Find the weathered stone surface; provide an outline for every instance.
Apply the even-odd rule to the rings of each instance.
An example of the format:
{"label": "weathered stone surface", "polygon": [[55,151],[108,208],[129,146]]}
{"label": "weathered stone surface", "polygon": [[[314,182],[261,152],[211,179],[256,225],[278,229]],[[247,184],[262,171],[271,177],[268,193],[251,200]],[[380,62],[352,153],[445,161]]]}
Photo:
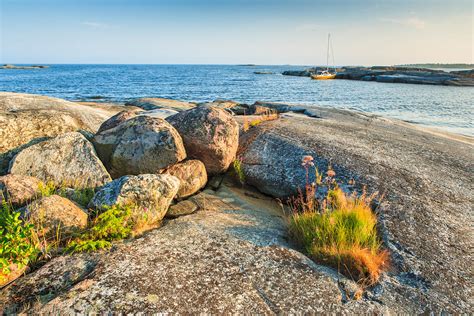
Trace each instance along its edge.
{"label": "weathered stone surface", "polygon": [[171,220],[162,227],[137,239],[118,244],[109,252],[59,257],[0,291],[0,310],[9,311],[15,308],[32,313],[145,313],[177,313],[326,314],[466,314],[474,309],[472,298],[472,236],[473,173],[473,138],[452,135],[360,113],[318,108],[321,119],[312,119],[299,115],[284,115],[280,120],[267,122],[251,129],[241,144],[247,146],[271,135],[313,155],[323,172],[330,161],[340,182],[355,178],[354,190],[361,190],[362,186],[385,193],[385,198],[377,209],[380,230],[384,243],[391,253],[392,269],[358,300],[351,300],[347,294],[353,292],[353,283],[329,269],[316,265],[288,244],[285,220],[274,200],[252,191],[230,187],[229,183],[221,184],[217,192],[207,190],[191,198],[201,209],[190,215]]}
{"label": "weathered stone surface", "polygon": [[[351,189],[360,191],[365,184],[370,191],[377,191],[385,195],[383,202],[378,208],[380,227],[385,246],[392,252],[392,273],[381,281],[377,298],[389,307],[395,301],[418,313],[425,311],[442,311],[453,313],[473,310],[471,281],[473,277],[470,246],[474,240],[472,232],[474,193],[473,155],[474,143],[472,138],[422,128],[398,121],[356,112],[318,108],[322,119],[312,119],[297,115],[287,116],[249,130],[247,142],[243,139],[243,146],[248,148],[243,160],[247,180],[252,181],[258,189],[271,188],[266,192],[277,195],[282,192],[271,184],[277,181],[284,181],[279,174],[301,174],[301,154],[313,156],[323,173],[329,162],[335,170],[337,180],[343,184],[354,178],[357,185]],[[281,155],[288,155],[285,159],[277,158]]]}
{"label": "weathered stone surface", "polygon": [[36,226],[36,231],[40,237],[47,237],[45,238],[55,237],[59,228],[61,238],[69,236],[72,233],[86,227],[87,225],[88,214],[74,203],[67,199],[57,195],[52,195],[34,201],[26,206],[23,211],[23,217]]}
{"label": "weathered stone surface", "polygon": [[230,100],[216,99],[215,101],[209,102],[199,104],[199,106],[210,106],[219,108],[224,109],[231,109],[241,104],[240,103],[232,100]]}
{"label": "weathered stone surface", "polygon": [[178,111],[182,111],[190,109],[195,107],[196,105],[188,102],[169,99],[161,98],[141,98],[133,100],[126,103],[126,105],[139,107],[145,110],[164,109],[169,109]]}
{"label": "weathered stone surface", "polygon": [[206,167],[208,174],[214,174],[226,171],[235,157],[238,145],[239,128],[237,123],[233,117],[223,109],[205,106],[201,106],[194,109],[177,114],[166,119],[179,131],[182,137],[189,157],[202,161]]}
{"label": "weathered stone surface", "polygon": [[114,179],[124,175],[133,175],[149,173],[157,173],[161,170],[186,158],[186,154],[181,137],[177,131],[169,123],[162,119],[145,116],[136,116],[111,129],[106,130],[94,136],[93,142],[99,156]]}
{"label": "weathered stone surface", "polygon": [[35,95],[4,92],[0,92],[0,175],[6,173],[10,159],[23,148],[35,143],[37,143],[47,138],[56,136],[67,132],[83,130],[94,132],[99,128],[100,124],[112,115],[119,111],[115,108],[101,108],[91,107],[55,98]]}
{"label": "weathered stone surface", "polygon": [[[15,286],[4,289],[0,296],[0,304],[9,309],[16,305],[22,311],[41,313],[53,312],[62,314],[77,313],[149,313],[194,314],[198,313],[215,314],[235,313],[240,314],[333,313],[359,314],[363,313],[404,312],[413,311],[408,308],[393,309],[375,301],[366,300],[343,302],[344,291],[339,288],[337,278],[333,272],[315,264],[301,254],[289,248],[285,240],[286,226],[276,203],[255,193],[256,198],[247,197],[242,191],[234,191],[226,188],[216,195],[200,194],[195,198],[200,205],[200,211],[170,221],[161,228],[148,233],[141,238],[117,245],[112,252],[96,254],[95,259],[87,255],[59,256],[33,273],[16,281]],[[223,195],[234,197],[235,202],[230,204],[222,202]],[[41,301],[36,298],[40,293],[52,293],[47,297],[43,295]],[[71,275],[71,281],[64,280],[65,275]]]}
{"label": "weathered stone surface", "polygon": [[74,188],[95,187],[103,185],[111,180],[110,176],[102,163],[97,156],[93,146],[84,136],[76,132],[70,132],[31,146],[23,150],[12,159],[9,172],[13,174],[33,176],[45,182],[52,181],[57,185],[68,186]]}
{"label": "weathered stone surface", "polygon": [[161,220],[166,213],[170,204],[178,191],[180,183],[177,178],[166,174],[161,175],[149,174],[143,174],[136,176],[124,176],[107,184],[97,192],[89,204],[89,208],[102,209],[105,207],[116,205],[132,205],[137,207],[137,212],[146,212],[153,216],[155,220]]}
{"label": "weathered stone surface", "polygon": [[[315,152],[306,148],[295,142],[269,132],[261,135],[247,145],[244,138],[242,146],[246,146],[242,152],[241,159],[243,171],[245,175],[246,182],[256,187],[262,192],[278,198],[286,198],[298,194],[298,189],[304,189],[306,180],[305,175],[305,171],[302,167],[301,162],[302,157],[306,155],[315,155]],[[310,182],[314,181],[314,173],[311,173]],[[326,160],[326,164],[324,168],[328,165]]]}
{"label": "weathered stone surface", "polygon": [[171,109],[162,108],[164,109],[159,108],[161,109],[156,109],[147,111],[143,111],[143,112],[139,114],[141,115],[160,118],[164,119],[168,117],[176,114],[179,113],[178,111]]}
{"label": "weathered stone surface", "polygon": [[34,177],[19,175],[8,174],[4,176],[0,176],[0,204],[4,200],[11,204],[15,207],[21,206],[35,199],[39,192],[39,188],[41,181]]}
{"label": "weathered stone surface", "polygon": [[141,112],[143,112],[144,111],[137,109],[133,109],[135,110],[125,110],[118,113],[102,123],[97,132],[98,133],[115,127],[121,123],[127,120],[136,116]]}
{"label": "weathered stone surface", "polygon": [[[256,101],[253,105],[249,106],[252,111],[265,111],[264,107],[265,108],[269,109],[278,113],[284,113],[289,112],[302,113],[305,111],[305,107],[296,105],[277,102],[260,101]],[[261,113],[257,113],[255,114],[259,114]],[[250,113],[253,114],[255,113]]]}
{"label": "weathered stone surface", "polygon": [[182,216],[191,214],[198,210],[198,205],[194,202],[191,200],[185,200],[173,205],[171,205],[165,216],[167,218],[176,218]]}
{"label": "weathered stone surface", "polygon": [[177,198],[184,198],[189,196],[195,193],[205,186],[207,182],[207,174],[205,166],[201,161],[197,160],[188,160],[172,166],[163,173],[169,174],[176,177],[180,180],[180,187],[177,194]]}

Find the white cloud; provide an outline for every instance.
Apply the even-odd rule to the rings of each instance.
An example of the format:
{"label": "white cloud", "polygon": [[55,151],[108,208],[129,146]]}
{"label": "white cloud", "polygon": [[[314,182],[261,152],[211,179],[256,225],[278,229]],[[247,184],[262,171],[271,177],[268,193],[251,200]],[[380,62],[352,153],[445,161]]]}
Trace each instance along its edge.
{"label": "white cloud", "polygon": [[400,19],[394,18],[380,18],[379,21],[394,24],[400,25],[417,29],[423,29],[427,23],[417,17],[410,17],[408,18],[404,18]]}
{"label": "white cloud", "polygon": [[96,22],[86,21],[81,23],[83,25],[94,28],[107,28],[110,26],[104,23]]}

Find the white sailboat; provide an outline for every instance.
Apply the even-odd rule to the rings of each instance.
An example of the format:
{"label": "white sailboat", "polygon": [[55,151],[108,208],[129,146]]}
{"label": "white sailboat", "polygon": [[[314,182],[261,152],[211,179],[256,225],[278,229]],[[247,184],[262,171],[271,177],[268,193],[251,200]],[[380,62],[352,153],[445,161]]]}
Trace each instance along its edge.
{"label": "white sailboat", "polygon": [[312,75],[311,76],[312,79],[319,80],[326,80],[335,79],[337,73],[336,72],[334,65],[333,66],[334,68],[334,72],[330,72],[329,69],[329,63],[330,47],[331,49],[333,59],[333,63],[334,64],[334,55],[331,42],[330,39],[330,34],[328,34],[327,53],[327,69],[319,73]]}

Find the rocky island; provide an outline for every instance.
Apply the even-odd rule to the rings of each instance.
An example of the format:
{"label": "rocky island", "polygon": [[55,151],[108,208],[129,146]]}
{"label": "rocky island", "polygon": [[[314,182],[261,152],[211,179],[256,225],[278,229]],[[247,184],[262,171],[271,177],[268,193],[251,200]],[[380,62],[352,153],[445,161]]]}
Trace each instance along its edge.
{"label": "rocky island", "polygon": [[[5,313],[59,313],[63,314],[116,312],[125,313],[256,313],[263,314],[304,313],[379,314],[468,313],[474,309],[472,298],[472,206],[474,202],[474,140],[470,137],[451,134],[359,112],[261,101],[251,105],[225,100],[198,104],[158,98],[131,99],[126,105],[81,104],[43,96],[2,92],[0,96],[0,188],[4,200],[35,224],[35,213],[44,219],[42,236],[50,236],[59,222],[72,250],[66,252],[59,243],[46,256],[12,272],[0,291],[0,309]],[[321,261],[311,260],[304,249],[289,235],[286,198],[297,195],[307,184],[302,158],[313,163],[318,170],[341,183],[347,192],[379,191],[385,197],[374,207],[382,246],[389,253],[390,266],[375,283],[363,288],[360,283]],[[123,236],[99,249],[83,252],[80,247],[101,246],[88,241],[100,227],[101,216],[94,219],[92,229],[82,234],[94,212],[116,216],[121,212],[141,225],[132,232],[125,225],[113,233]],[[119,207],[126,202],[133,202],[134,210]],[[319,181],[312,173],[311,181]]]}
{"label": "rocky island", "polygon": [[[435,70],[423,68],[396,66],[384,66],[362,67],[349,66],[337,68],[337,72],[336,79],[358,80],[367,81],[373,81],[391,83],[429,84],[434,85],[463,86],[474,86],[473,70],[466,70],[447,72],[440,70]],[[293,70],[285,71],[281,74],[289,76],[300,76],[311,77],[311,75],[326,69],[321,67],[314,67],[301,70]]]}
{"label": "rocky island", "polygon": [[5,64],[1,66],[0,65],[0,69],[42,69],[49,68],[49,66],[41,65],[22,66],[20,66],[9,64]]}

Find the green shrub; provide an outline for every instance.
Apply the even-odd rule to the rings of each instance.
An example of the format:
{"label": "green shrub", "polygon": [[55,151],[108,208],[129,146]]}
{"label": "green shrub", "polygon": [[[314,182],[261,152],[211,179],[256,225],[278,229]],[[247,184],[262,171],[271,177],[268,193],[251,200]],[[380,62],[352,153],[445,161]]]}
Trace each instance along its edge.
{"label": "green shrub", "polygon": [[35,244],[34,239],[33,225],[24,223],[20,218],[20,212],[14,211],[12,207],[3,200],[1,207],[0,218],[0,283],[10,272],[10,265],[16,265],[20,269],[27,265],[31,261],[35,259],[39,252]]}
{"label": "green shrub", "polygon": [[67,251],[72,252],[94,251],[100,249],[109,248],[111,245],[111,241],[123,239],[130,237],[134,226],[134,222],[132,216],[132,206],[121,206],[117,205],[111,207],[96,217],[92,222],[89,228],[68,244]]}

